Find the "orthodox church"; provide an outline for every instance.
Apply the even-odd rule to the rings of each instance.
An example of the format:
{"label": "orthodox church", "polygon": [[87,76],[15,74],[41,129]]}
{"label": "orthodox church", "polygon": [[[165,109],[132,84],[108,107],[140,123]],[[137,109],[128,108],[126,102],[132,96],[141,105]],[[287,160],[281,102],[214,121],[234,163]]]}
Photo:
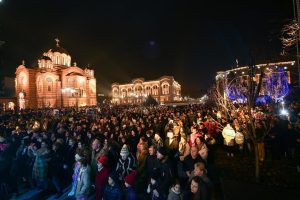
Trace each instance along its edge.
{"label": "orthodox church", "polygon": [[86,68],[84,69],[80,68],[76,63],[71,64],[71,57],[67,50],[60,46],[58,38],[56,41],[56,46],[46,52],[44,52],[38,61],[37,66],[27,67],[23,60],[22,65],[17,67],[16,72],[15,85],[16,89],[17,103],[20,109],[54,107],[72,107],[91,106],[96,105],[96,80],[94,74],[94,70]]}

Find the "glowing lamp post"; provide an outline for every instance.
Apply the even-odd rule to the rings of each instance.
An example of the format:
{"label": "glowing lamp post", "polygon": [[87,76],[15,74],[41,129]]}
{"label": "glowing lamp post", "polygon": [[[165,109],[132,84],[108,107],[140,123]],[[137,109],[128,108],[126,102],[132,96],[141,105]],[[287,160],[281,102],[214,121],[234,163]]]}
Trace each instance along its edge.
{"label": "glowing lamp post", "polygon": [[288,115],[288,111],[285,109],[284,105],[284,101],[281,102],[282,108],[282,110],[281,108],[280,114],[283,115],[287,116]]}

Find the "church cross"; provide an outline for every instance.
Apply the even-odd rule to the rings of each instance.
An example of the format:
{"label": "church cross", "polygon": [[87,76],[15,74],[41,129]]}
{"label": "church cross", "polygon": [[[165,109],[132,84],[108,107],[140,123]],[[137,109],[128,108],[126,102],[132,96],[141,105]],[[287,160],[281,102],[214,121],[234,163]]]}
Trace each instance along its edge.
{"label": "church cross", "polygon": [[54,40],[56,41],[56,45],[59,46],[59,44],[60,40],[57,38]]}

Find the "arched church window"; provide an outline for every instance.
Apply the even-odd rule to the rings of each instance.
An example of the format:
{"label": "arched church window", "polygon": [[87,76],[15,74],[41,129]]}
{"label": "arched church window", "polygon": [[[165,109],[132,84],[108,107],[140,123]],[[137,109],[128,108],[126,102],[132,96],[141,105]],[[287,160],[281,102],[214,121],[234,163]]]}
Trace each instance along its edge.
{"label": "arched church window", "polygon": [[48,77],[46,80],[47,80],[47,88],[48,92],[51,92],[53,88],[53,83],[52,79]]}

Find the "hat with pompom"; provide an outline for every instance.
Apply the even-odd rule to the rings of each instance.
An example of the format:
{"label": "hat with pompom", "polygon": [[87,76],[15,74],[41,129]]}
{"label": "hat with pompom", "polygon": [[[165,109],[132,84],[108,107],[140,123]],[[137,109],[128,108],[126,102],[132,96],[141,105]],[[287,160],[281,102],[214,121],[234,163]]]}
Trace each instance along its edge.
{"label": "hat with pompom", "polygon": [[124,178],[124,181],[131,186],[134,184],[134,181],[137,173],[136,170],[134,170]]}
{"label": "hat with pompom", "polygon": [[128,145],[124,144],[121,150],[120,155],[123,156],[128,156],[129,155],[129,151],[127,146]]}
{"label": "hat with pompom", "polygon": [[108,161],[108,157],[104,155],[103,155],[99,157],[97,161],[99,162],[97,163],[100,163],[104,166],[106,166]]}

